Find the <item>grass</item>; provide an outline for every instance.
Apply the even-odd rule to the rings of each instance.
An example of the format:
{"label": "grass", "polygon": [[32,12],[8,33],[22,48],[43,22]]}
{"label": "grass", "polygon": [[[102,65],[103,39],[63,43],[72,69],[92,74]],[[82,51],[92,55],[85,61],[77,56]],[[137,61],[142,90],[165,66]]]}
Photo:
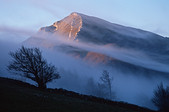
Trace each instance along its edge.
{"label": "grass", "polygon": [[115,102],[98,98],[92,96],[82,95],[69,91],[61,89],[53,89],[41,90],[34,86],[20,81],[4,78],[0,78],[0,112],[152,112],[154,111],[144,108],[138,106],[120,102]]}

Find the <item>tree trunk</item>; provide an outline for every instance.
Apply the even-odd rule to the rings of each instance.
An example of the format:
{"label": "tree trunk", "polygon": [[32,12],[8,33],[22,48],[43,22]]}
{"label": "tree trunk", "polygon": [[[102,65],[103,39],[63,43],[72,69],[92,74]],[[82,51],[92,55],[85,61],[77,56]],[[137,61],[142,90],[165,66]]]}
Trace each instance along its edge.
{"label": "tree trunk", "polygon": [[38,88],[42,89],[46,89],[46,83],[41,82],[39,83],[38,84]]}
{"label": "tree trunk", "polygon": [[109,94],[110,99],[112,99],[112,93],[111,88],[111,84],[110,80],[108,80],[108,84]]}

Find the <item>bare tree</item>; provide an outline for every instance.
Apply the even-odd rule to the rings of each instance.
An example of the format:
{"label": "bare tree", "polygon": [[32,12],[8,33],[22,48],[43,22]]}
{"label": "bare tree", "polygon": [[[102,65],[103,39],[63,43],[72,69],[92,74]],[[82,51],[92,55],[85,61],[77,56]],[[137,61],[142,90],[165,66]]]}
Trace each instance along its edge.
{"label": "bare tree", "polygon": [[10,54],[13,59],[11,63],[10,64],[9,63],[8,70],[13,71],[17,74],[23,76],[32,80],[36,82],[37,83],[39,88],[44,89],[46,88],[46,85],[47,83],[52,81],[52,80],[60,78],[60,76],[55,67],[55,66],[52,65],[47,63],[47,62],[42,56],[42,52],[37,48],[25,48],[23,45],[20,49],[15,52],[10,52]]}
{"label": "bare tree", "polygon": [[106,89],[104,91],[106,96],[107,93],[109,99],[112,99],[113,98],[112,89],[111,91],[112,87],[111,84],[112,86],[113,77],[111,77],[109,76],[109,72],[107,70],[103,70],[102,76],[100,77],[101,83],[98,84],[100,89]]}
{"label": "bare tree", "polygon": [[159,84],[156,90],[154,90],[154,98],[153,96],[152,101],[159,110],[159,111],[164,112],[169,112],[169,87],[164,88],[163,84],[161,82],[160,86]]}

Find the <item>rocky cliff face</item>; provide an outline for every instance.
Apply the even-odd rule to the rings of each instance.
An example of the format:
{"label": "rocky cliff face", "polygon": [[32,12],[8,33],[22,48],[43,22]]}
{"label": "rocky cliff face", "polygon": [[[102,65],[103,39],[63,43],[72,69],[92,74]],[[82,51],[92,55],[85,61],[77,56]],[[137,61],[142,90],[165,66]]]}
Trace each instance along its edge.
{"label": "rocky cliff face", "polygon": [[46,27],[41,28],[39,32],[43,32],[52,33],[58,35],[59,35],[66,38],[68,40],[77,40],[76,38],[78,33],[80,30],[82,26],[82,19],[80,15],[76,13],[73,13],[71,14],[65,18],[61,20],[54,23],[53,24],[53,25]]}

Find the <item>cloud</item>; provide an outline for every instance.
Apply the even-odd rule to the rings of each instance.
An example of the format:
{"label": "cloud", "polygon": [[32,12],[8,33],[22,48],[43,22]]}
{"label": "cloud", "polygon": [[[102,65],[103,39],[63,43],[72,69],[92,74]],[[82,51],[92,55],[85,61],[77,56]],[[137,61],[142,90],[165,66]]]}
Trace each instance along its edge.
{"label": "cloud", "polygon": [[[169,65],[162,63],[155,61],[157,60],[152,60],[148,55],[143,52],[130,49],[125,48],[121,48],[111,45],[113,46],[108,46],[93,44],[91,44],[80,42],[66,40],[64,37],[58,36],[57,37],[52,35],[53,34],[44,33],[46,34],[38,34],[39,38],[43,38],[45,43],[42,42],[42,45],[43,47],[46,42],[48,44],[45,44],[51,47],[56,45],[60,46],[59,45],[63,44],[76,47],[86,51],[99,53],[110,57],[114,59],[121,60],[123,62],[129,63],[134,65],[149,69],[157,71],[169,73]],[[157,55],[160,57],[160,54]],[[163,57],[161,56],[161,58],[165,58]]]}
{"label": "cloud", "polygon": [[0,40],[6,41],[17,42],[22,42],[26,39],[33,35],[35,32],[35,31],[27,29],[21,28],[17,28],[6,26],[0,26]]}
{"label": "cloud", "polygon": [[29,35],[29,36],[34,34],[36,32],[31,30],[21,28],[17,28],[5,26],[0,26],[0,32],[7,32],[12,33],[16,33],[24,35]]}

